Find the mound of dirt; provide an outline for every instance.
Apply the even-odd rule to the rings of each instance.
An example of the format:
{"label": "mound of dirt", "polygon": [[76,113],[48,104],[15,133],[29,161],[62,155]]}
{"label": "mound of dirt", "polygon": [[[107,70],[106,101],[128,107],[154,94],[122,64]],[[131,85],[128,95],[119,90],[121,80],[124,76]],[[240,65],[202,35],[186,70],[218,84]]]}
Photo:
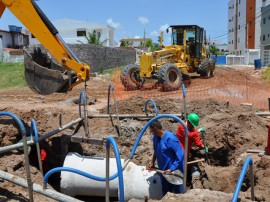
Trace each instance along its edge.
{"label": "mound of dirt", "polygon": [[[243,153],[245,158],[247,149],[258,149],[263,150],[266,145],[267,133],[266,125],[267,121],[259,116],[255,115],[256,109],[240,106],[233,106],[228,103],[210,99],[192,101],[187,103],[187,107],[188,113],[195,112],[200,116],[200,126],[206,128],[205,142],[209,149],[209,157],[211,164],[200,163],[201,176],[200,180],[203,189],[232,193],[235,187],[240,172],[245,159],[243,158],[239,159]],[[15,114],[22,119],[29,134],[31,120],[35,118],[40,136],[59,128],[59,118],[61,113],[63,121],[63,125],[78,118],[78,109],[76,104],[69,103],[69,109],[51,107],[43,108],[34,108],[27,110],[16,107],[11,107],[1,108],[0,111],[9,111]],[[148,119],[120,119],[120,126],[121,136],[118,135],[109,118],[105,119],[99,118],[94,118],[89,120],[89,125],[90,135],[98,137],[106,137],[110,135],[114,136],[118,144],[121,156],[124,159],[128,157],[141,130],[145,125]],[[256,200],[262,201],[266,201],[270,198],[269,187],[269,171],[270,159],[263,157],[255,160],[254,168],[256,179],[256,183],[255,190]],[[8,153],[1,154],[0,169],[25,177],[24,164],[22,151],[15,150]],[[16,143],[22,138],[14,121],[6,117],[0,117],[0,143],[2,147]],[[153,150],[152,147],[152,137],[147,130],[142,138],[132,161],[138,165],[147,165],[151,158]],[[144,114],[144,107],[146,100],[140,97],[134,97],[117,102],[119,114]],[[183,113],[183,104],[180,100],[176,100],[167,98],[160,98],[155,100],[159,114],[179,114]],[[69,151],[75,151],[84,155],[100,157],[105,157],[105,146],[89,145],[84,143],[79,145],[69,143]],[[27,195],[26,189],[20,188],[16,188],[12,196],[9,192],[14,186],[9,183],[1,181],[0,195],[9,198],[15,198],[22,193],[22,201],[26,201]],[[63,132],[46,140],[45,142],[55,156],[61,155],[61,136],[67,132]],[[164,129],[175,131],[179,124],[170,119],[165,119],[161,121]],[[42,176],[36,167],[31,166],[31,172],[37,182],[42,183]],[[176,200],[193,201],[194,198],[188,198],[187,194],[173,199],[164,198],[164,201]],[[250,186],[248,181],[245,181],[243,191],[246,198],[250,197]],[[155,114],[155,109],[150,102],[147,108],[149,114]],[[99,114],[107,114],[107,108],[105,104],[99,110]],[[60,165],[63,161],[56,158],[57,163],[51,163],[51,167]],[[229,196],[220,194],[220,201],[227,201]],[[212,200],[211,196],[213,192],[206,193],[207,197],[201,200]],[[112,103],[111,109],[111,113],[115,114],[115,108]],[[54,105],[64,101],[58,98]],[[38,195],[38,200],[44,201],[43,197]],[[117,120],[114,118],[112,123],[117,124]],[[60,180],[55,177],[55,181]],[[96,100],[105,99],[104,97]]]}

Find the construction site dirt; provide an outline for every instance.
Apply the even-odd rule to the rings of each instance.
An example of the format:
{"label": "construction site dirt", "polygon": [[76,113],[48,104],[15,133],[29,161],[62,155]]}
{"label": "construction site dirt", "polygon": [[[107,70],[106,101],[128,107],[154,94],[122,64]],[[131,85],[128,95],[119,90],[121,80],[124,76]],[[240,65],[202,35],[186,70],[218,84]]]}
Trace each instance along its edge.
{"label": "construction site dirt", "polygon": [[[270,201],[270,158],[266,155],[258,155],[259,153],[249,153],[248,150],[260,150],[264,151],[267,144],[269,118],[255,114],[259,111],[268,111],[269,83],[261,80],[260,75],[263,69],[255,71],[251,68],[240,68],[216,67],[215,77],[204,79],[195,77],[187,89],[187,113],[194,112],[200,116],[200,126],[206,128],[205,141],[209,149],[208,157],[210,161],[210,166],[205,162],[198,162],[201,176],[196,184],[196,190],[187,185],[187,194],[176,194],[168,193],[161,201],[231,201],[241,170],[246,158],[250,155],[254,164],[255,188],[255,201]],[[78,102],[80,93],[85,88],[82,84],[66,94],[55,94],[44,96],[35,94],[29,88],[16,89],[1,91],[0,102],[0,112],[10,112],[18,116],[24,122],[28,135],[30,131],[31,120],[35,119],[38,130],[39,136],[43,135],[79,118]],[[116,73],[112,78],[107,75],[101,75],[91,78],[86,87],[87,106],[88,114],[107,114],[108,87],[113,82],[118,114],[145,114],[144,109],[145,103],[148,98],[152,98],[156,103],[159,114],[183,114],[184,108],[181,88],[176,92],[162,92],[157,89],[149,89],[133,91],[124,91]],[[116,139],[122,159],[127,159],[138,135],[149,119],[145,118],[121,118],[118,123],[117,117],[113,117],[112,121],[108,118],[91,118],[88,122],[90,136],[104,138],[111,135]],[[23,150],[17,149],[0,154],[0,170],[26,179],[25,164]],[[40,146],[46,150],[48,159],[47,170],[63,165],[61,145],[62,136],[75,129],[71,128],[44,140]],[[2,147],[18,143],[22,138],[15,121],[3,115],[0,119],[0,143]],[[0,201],[28,201],[29,197],[27,189],[2,179],[0,179]],[[138,165],[145,166],[149,164],[153,153],[152,136],[148,130],[143,136],[134,157],[131,161]],[[100,145],[90,145],[86,143],[69,143],[68,152],[76,152],[85,156],[100,157],[106,157],[105,144]],[[36,160],[33,156],[36,147],[32,146],[29,156],[30,160],[30,173],[33,182],[42,185],[44,181]],[[241,201],[251,201],[251,184],[248,177],[249,172],[247,172],[240,194]],[[163,128],[175,132],[179,123],[169,119],[161,119]],[[55,174],[50,177],[48,186],[59,191],[60,174]],[[55,201],[53,200],[34,192],[34,201]],[[111,103],[110,114],[117,114],[112,92],[110,99]],[[148,107],[148,114],[154,114],[155,110],[151,102]],[[195,159],[203,158],[194,147],[193,152]],[[228,81],[233,79],[236,81],[229,87]],[[92,199],[83,199],[90,201],[96,201]],[[118,130],[114,129],[119,123]],[[139,201],[134,198],[130,201]],[[111,151],[111,157],[115,156]],[[228,94],[228,89],[232,90]]]}

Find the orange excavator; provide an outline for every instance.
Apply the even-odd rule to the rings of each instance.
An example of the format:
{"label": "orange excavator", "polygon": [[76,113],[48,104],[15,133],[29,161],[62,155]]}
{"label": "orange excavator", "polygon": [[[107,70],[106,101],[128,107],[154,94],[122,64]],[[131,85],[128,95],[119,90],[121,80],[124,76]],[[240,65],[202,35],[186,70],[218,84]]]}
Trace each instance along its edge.
{"label": "orange excavator", "polygon": [[10,10],[17,18],[38,40],[46,49],[40,48],[43,46],[37,46],[32,49],[24,48],[25,58],[24,62],[25,66],[25,78],[30,89],[39,94],[47,95],[56,92],[66,92],[70,90],[75,86],[83,82],[86,82],[90,77],[90,67],[86,64],[81,62],[64,41],[59,34],[58,31],[38,6],[34,0],[0,0],[0,17],[6,8]]}

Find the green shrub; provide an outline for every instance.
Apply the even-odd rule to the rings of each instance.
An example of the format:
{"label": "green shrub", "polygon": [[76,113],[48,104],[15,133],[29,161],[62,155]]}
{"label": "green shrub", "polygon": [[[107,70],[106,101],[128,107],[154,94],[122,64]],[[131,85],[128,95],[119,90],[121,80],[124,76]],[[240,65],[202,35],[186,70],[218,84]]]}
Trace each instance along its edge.
{"label": "green shrub", "polygon": [[0,88],[1,90],[10,88],[14,88],[27,86],[24,75],[24,64],[22,63],[0,63]]}

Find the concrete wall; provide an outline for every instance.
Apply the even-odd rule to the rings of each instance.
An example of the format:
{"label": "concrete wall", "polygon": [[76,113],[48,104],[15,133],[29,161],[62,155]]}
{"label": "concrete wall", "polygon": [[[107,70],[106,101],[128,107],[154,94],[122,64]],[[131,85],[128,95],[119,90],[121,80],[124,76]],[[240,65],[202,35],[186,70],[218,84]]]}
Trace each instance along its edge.
{"label": "concrete wall", "polygon": [[8,50],[2,52],[3,55],[2,56],[2,62],[5,62],[3,63],[7,62],[16,63],[25,61],[24,60],[24,56],[22,51],[21,50],[19,51],[6,51]]}
{"label": "concrete wall", "polygon": [[111,69],[117,67],[124,66],[130,64],[134,64],[136,61],[136,54],[135,49],[119,48],[111,48],[98,45],[84,44],[70,44],[68,45],[81,61],[82,62],[87,63],[91,68],[91,73],[98,72],[108,69]]}

